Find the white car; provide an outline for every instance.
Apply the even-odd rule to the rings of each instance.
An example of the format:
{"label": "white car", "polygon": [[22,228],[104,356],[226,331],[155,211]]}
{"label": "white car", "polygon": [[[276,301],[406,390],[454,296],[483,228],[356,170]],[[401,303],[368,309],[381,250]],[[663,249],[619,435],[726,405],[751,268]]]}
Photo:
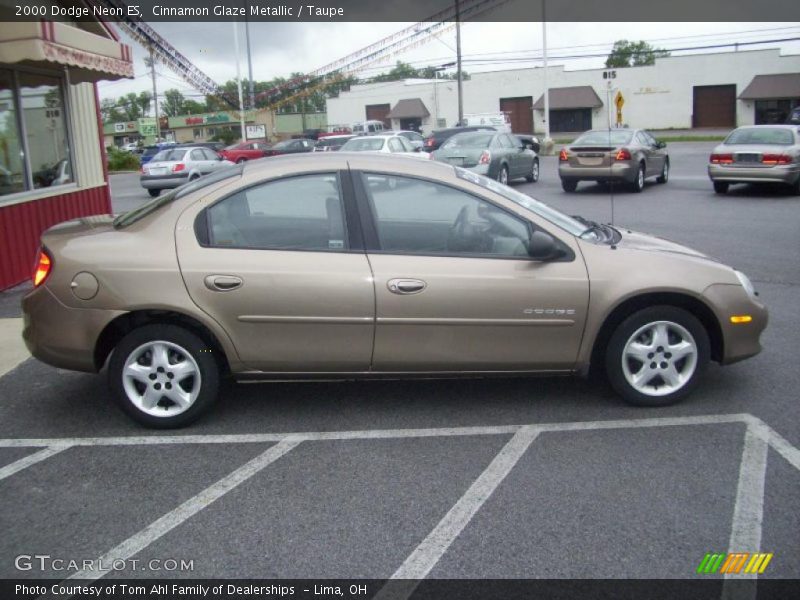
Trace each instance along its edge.
{"label": "white car", "polygon": [[411,143],[403,136],[397,133],[392,134],[361,136],[353,138],[348,141],[341,147],[341,151],[348,152],[367,152],[390,153],[411,156],[424,159],[430,159],[430,153],[415,149]]}
{"label": "white car", "polygon": [[132,143],[123,144],[125,145],[121,146],[121,150],[128,152],[137,152],[139,148],[139,147],[138,143],[134,142],[130,142]]}

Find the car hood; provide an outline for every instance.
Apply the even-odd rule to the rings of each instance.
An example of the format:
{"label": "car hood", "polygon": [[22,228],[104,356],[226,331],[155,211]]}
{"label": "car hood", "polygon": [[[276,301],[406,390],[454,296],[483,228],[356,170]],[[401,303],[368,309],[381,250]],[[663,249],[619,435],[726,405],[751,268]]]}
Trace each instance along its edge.
{"label": "car hood", "polygon": [[615,245],[620,248],[625,249],[656,252],[663,252],[700,258],[719,263],[720,261],[701,252],[678,243],[655,236],[639,232],[632,231],[627,230],[621,230],[622,236],[621,240]]}

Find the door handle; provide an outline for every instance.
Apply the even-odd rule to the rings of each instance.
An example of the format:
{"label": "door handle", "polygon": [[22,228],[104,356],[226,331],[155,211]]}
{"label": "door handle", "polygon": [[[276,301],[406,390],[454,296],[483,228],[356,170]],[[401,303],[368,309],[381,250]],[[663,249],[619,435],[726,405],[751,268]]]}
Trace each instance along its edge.
{"label": "door handle", "polygon": [[227,275],[210,275],[204,278],[204,282],[207,288],[213,291],[230,291],[238,288],[243,285],[243,280],[239,277]]}
{"label": "door handle", "polygon": [[390,292],[401,295],[415,294],[421,292],[426,288],[426,284],[424,281],[416,279],[392,279],[387,282],[387,286]]}

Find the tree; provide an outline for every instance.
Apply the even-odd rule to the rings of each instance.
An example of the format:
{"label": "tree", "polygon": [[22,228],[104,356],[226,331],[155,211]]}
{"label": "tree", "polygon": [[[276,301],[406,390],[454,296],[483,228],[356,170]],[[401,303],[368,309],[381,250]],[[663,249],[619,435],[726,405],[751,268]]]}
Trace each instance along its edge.
{"label": "tree", "polygon": [[205,103],[198,102],[190,99],[183,102],[183,114],[187,114],[191,115],[196,114],[200,114],[208,112],[208,108]]}
{"label": "tree", "polygon": [[634,66],[654,65],[656,58],[669,56],[670,52],[664,49],[655,48],[643,40],[635,42],[622,39],[615,42],[613,48],[606,61],[606,68],[620,68]]}
{"label": "tree", "polygon": [[185,109],[185,99],[182,93],[176,89],[169,89],[164,92],[164,99],[160,107],[161,111],[168,117],[174,117],[179,115],[186,114]]}
{"label": "tree", "polygon": [[141,91],[137,97],[136,101],[141,111],[142,116],[149,114],[152,99],[152,95],[146,91]]}
{"label": "tree", "polygon": [[100,108],[101,116],[104,123],[110,123],[123,122],[127,120],[126,116],[119,106],[117,101],[107,98],[101,101]]}

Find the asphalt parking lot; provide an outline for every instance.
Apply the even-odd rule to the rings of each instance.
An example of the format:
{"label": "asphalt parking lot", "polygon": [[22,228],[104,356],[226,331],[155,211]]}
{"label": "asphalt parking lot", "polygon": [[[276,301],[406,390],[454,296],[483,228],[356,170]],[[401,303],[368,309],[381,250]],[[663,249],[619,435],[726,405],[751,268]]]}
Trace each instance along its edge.
{"label": "asphalt parking lot", "polygon": [[[192,559],[193,570],[169,572],[173,577],[342,578],[691,578],[706,552],[770,552],[775,554],[763,578],[800,578],[800,373],[797,348],[800,335],[800,198],[770,189],[746,187],[715,196],[704,170],[711,143],[670,143],[672,174],[667,185],[648,183],[642,194],[613,193],[613,223],[690,245],[748,273],[770,310],[770,324],[762,339],[764,352],[749,361],[723,368],[712,365],[698,390],[681,405],[660,409],[628,408],[608,388],[578,379],[528,378],[502,380],[231,384],[211,413],[190,429],[162,434],[140,428],[109,404],[105,378],[54,369],[29,358],[0,375],[0,559],[0,578],[66,578],[77,573],[47,569],[16,570],[14,558],[21,554],[46,554],[63,559]],[[513,186],[570,214],[610,222],[612,202],[608,188],[583,183],[574,195],[561,192],[554,157],[543,157],[541,181]],[[149,199],[133,174],[111,176],[115,210],[127,210]],[[0,294],[0,314],[9,346],[22,289]],[[159,577],[166,573],[128,567],[121,570],[80,572],[79,577]]]}

